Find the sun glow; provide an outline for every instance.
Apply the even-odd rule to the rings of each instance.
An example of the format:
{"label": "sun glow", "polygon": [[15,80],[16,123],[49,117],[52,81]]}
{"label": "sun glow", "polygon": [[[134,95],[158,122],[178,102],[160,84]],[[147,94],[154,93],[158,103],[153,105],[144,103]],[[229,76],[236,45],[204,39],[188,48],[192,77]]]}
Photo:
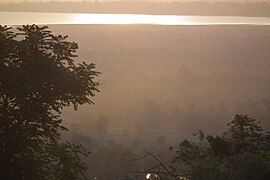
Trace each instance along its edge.
{"label": "sun glow", "polygon": [[38,24],[36,25],[59,24],[100,24],[104,25],[109,24],[124,24],[163,25],[270,25],[270,17],[250,17],[228,16],[189,16],[167,15],[158,15],[136,14],[97,14],[75,13],[54,13],[20,12],[0,12],[0,24],[7,25]]}
{"label": "sun glow", "polygon": [[178,16],[170,15],[154,15],[134,14],[78,14],[69,22],[67,23],[76,24],[150,24],[169,25],[186,24],[190,24],[190,22],[187,18]]}

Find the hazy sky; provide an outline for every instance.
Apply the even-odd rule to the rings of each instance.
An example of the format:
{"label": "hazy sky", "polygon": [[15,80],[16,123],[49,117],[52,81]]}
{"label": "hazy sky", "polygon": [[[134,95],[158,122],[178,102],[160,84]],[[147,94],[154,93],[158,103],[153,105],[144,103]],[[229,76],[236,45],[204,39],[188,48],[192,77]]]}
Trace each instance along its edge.
{"label": "hazy sky", "polygon": [[[14,2],[31,1],[33,2],[42,1],[46,2],[51,1],[71,1],[75,2],[86,1],[120,1],[118,0],[0,0],[0,3],[7,3]],[[270,0],[158,0],[161,1],[177,1],[182,2],[180,1],[184,2],[193,1],[234,1],[249,2],[253,2],[257,1],[262,2],[270,2]],[[122,1],[136,1],[134,2],[139,1],[159,1],[157,0],[119,0]]]}

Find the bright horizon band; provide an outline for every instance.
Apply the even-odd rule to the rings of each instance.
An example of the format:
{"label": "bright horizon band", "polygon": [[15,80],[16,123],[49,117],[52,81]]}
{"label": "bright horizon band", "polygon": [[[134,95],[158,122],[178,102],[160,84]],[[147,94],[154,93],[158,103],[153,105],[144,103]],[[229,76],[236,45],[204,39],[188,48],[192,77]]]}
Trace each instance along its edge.
{"label": "bright horizon band", "polygon": [[167,25],[270,25],[270,17],[254,17],[232,16],[191,16],[169,15],[158,15],[136,14],[98,14],[76,13],[50,13],[28,12],[0,12],[0,24],[5,25],[11,25],[34,24],[40,25],[53,24],[132,24]]}

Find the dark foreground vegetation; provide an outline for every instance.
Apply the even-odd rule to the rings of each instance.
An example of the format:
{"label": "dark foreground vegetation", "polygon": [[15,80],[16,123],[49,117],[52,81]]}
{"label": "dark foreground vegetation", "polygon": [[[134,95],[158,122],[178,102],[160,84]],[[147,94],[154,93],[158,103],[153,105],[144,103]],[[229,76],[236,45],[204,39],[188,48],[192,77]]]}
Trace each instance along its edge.
{"label": "dark foreground vegetation", "polygon": [[[236,115],[234,119],[228,123],[228,130],[218,135],[207,135],[201,130],[196,135],[198,139],[191,140],[187,139],[175,146],[167,142],[166,134],[157,137],[154,142],[142,143],[141,137],[143,130],[139,131],[137,139],[123,145],[109,138],[103,141],[97,141],[82,133],[74,122],[70,133],[62,133],[68,129],[62,124],[61,113],[65,107],[72,106],[76,109],[83,104],[93,104],[92,99],[99,83],[94,79],[100,74],[95,70],[95,65],[91,63],[75,63],[77,44],[66,40],[68,36],[55,35],[46,28],[33,25],[28,25],[15,29],[0,26],[0,179],[14,179],[41,180],[45,179],[60,180],[94,179],[107,180],[126,180],[155,179],[167,180],[176,179],[214,180],[219,179],[240,180],[248,179],[253,180],[257,179],[264,180],[270,179],[270,133],[263,131],[258,121],[245,115]],[[148,113],[143,114],[145,120],[141,127],[150,127],[154,130],[164,128],[169,122],[160,123],[158,118],[171,119],[157,110],[151,103],[146,109],[150,109]],[[101,139],[105,135],[109,136],[108,131],[108,118],[104,116],[99,118],[92,128]],[[122,131],[122,140],[131,140],[129,131]],[[190,72],[183,67],[179,76],[184,77]],[[224,106],[220,106],[220,112],[226,111]],[[181,124],[173,128],[179,129]],[[256,107],[250,103],[250,107]],[[195,111],[188,113],[193,115]],[[88,150],[92,151],[90,156]],[[191,82],[189,77],[187,82]]]}
{"label": "dark foreground vegetation", "polygon": [[75,109],[80,105],[85,103],[92,104],[91,98],[97,90],[97,84],[94,79],[99,73],[94,71],[95,65],[83,63],[76,64],[74,61],[76,51],[78,47],[76,43],[72,42],[66,41],[67,36],[54,35],[45,27],[41,27],[34,25],[29,25],[18,28],[15,34],[11,28],[0,26],[0,136],[0,179],[4,180],[9,179],[15,180],[18,179],[34,180],[43,179],[87,179],[84,175],[85,166],[80,160],[80,156],[89,154],[81,145],[75,145],[68,142],[64,142],[60,140],[60,135],[62,130],[67,130],[62,124],[62,120],[60,116],[62,109],[68,106],[73,105]]}
{"label": "dark foreground vegetation", "polygon": [[245,115],[236,115],[234,119],[228,123],[228,130],[219,136],[206,135],[201,131],[198,132],[199,142],[195,143],[185,140],[177,147],[170,149],[175,151],[174,156],[167,169],[163,167],[161,162],[159,168],[164,169],[156,172],[161,177],[165,175],[159,174],[162,173],[170,177],[166,179],[178,179],[175,177],[186,177],[191,179],[206,180],[242,180],[246,179],[253,180],[259,179],[262,180],[266,180],[270,178],[270,132],[265,133],[259,125],[258,121]]}
{"label": "dark foreground vegetation", "polygon": [[194,133],[195,139],[191,140],[186,139],[174,146],[170,146],[165,143],[166,137],[161,137],[157,138],[156,143],[144,146],[139,140],[135,141],[129,146],[122,145],[113,141],[108,141],[106,145],[102,145],[90,138],[87,138],[78,134],[73,134],[73,138],[82,143],[88,145],[88,149],[92,149],[92,153],[88,158],[83,160],[87,163],[88,168],[87,175],[90,179],[111,179],[133,180],[142,179],[171,180],[175,179],[216,180],[243,180],[247,179],[252,180],[268,180],[270,177],[270,133],[266,132],[262,129],[258,120],[251,118],[246,115],[235,115],[234,119],[227,124],[227,130],[217,135],[207,135],[199,129],[198,133]]}

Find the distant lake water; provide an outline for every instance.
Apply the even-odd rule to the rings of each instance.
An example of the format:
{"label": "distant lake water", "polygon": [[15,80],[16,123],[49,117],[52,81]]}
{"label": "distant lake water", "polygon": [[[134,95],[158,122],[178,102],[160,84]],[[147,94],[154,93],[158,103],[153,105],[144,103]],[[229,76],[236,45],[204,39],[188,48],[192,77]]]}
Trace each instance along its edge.
{"label": "distant lake water", "polygon": [[42,25],[57,24],[137,24],[160,25],[270,25],[270,17],[253,17],[231,16],[191,16],[169,15],[158,15],[136,14],[98,14],[76,13],[61,13],[27,12],[0,12],[0,25],[11,25],[34,24]]}

